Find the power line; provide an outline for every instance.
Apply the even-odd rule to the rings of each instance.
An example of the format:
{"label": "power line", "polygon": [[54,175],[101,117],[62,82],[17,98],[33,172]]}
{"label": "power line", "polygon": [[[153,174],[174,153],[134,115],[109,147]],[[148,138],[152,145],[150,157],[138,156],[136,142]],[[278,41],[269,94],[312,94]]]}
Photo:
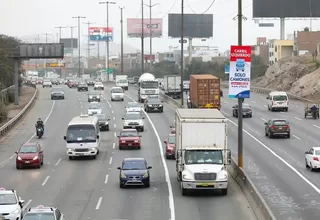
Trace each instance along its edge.
{"label": "power line", "polygon": [[202,14],[204,14],[211,9],[211,8],[215,2],[217,0],[213,0],[209,6]]}
{"label": "power line", "polygon": [[190,10],[195,14],[197,14],[190,5],[188,1],[186,0],[187,5]]}
{"label": "power line", "polygon": [[140,8],[136,16],[137,19],[140,15],[141,11],[141,5]]}
{"label": "power line", "polygon": [[170,8],[167,12],[168,13],[164,13],[166,14],[162,17],[162,19],[168,15],[171,11],[175,5],[177,1],[178,0],[175,0],[171,7]]}

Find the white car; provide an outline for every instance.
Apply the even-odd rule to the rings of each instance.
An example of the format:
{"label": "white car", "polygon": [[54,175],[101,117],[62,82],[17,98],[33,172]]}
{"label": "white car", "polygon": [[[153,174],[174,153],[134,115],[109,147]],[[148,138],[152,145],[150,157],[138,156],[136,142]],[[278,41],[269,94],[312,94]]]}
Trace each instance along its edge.
{"label": "white car", "polygon": [[136,102],[128,102],[126,107],[125,108],[125,109],[127,113],[130,112],[137,112],[141,113],[142,112],[142,108],[140,104]]}
{"label": "white car", "polygon": [[42,86],[43,84],[43,88],[46,87],[52,87],[52,83],[51,80],[44,80]]}
{"label": "white car", "polygon": [[111,92],[111,101],[116,101],[116,100],[120,101],[124,101],[124,92],[122,88],[120,87],[112,87]]}
{"label": "white car", "polygon": [[94,90],[104,90],[104,86],[102,82],[95,82],[94,86]]}
{"label": "white car", "polygon": [[310,168],[311,171],[313,171],[317,169],[320,169],[320,147],[312,147],[310,150],[305,152],[305,163],[307,168]]}
{"label": "white car", "polygon": [[139,132],[143,132],[144,130],[144,122],[143,120],[144,118],[140,112],[128,112],[130,113],[126,113],[124,117],[122,118],[123,122],[123,129],[128,129],[130,128],[135,129]]}
{"label": "white car", "polygon": [[103,108],[99,103],[95,102],[91,102],[89,105],[87,112],[87,114],[91,116],[93,115],[100,114],[98,115],[103,114]]}
{"label": "white car", "polygon": [[7,214],[9,215],[6,214],[5,217],[6,220],[21,220],[23,216],[23,209],[24,201],[18,196],[16,191],[3,188],[0,188],[0,196],[1,200],[0,207],[0,213],[9,213]]}

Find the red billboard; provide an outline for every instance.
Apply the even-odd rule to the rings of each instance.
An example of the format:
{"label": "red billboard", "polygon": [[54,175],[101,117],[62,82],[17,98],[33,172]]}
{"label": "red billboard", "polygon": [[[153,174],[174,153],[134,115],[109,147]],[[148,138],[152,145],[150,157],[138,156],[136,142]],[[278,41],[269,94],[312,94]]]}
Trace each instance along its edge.
{"label": "red billboard", "polygon": [[[150,59],[150,53],[148,56],[147,54],[143,56],[146,58],[143,58],[147,61],[149,61]],[[151,61],[155,61],[155,55],[151,55],[151,56]]]}
{"label": "red billboard", "polygon": [[128,37],[133,38],[141,38],[142,32],[142,28],[143,26],[143,31],[144,37],[150,37],[150,30],[151,28],[152,36],[153,37],[162,37],[163,21],[163,19],[159,18],[155,19],[151,19],[151,21],[150,23],[150,19],[144,19],[142,23],[142,19],[136,18],[128,18],[127,21],[127,31]]}

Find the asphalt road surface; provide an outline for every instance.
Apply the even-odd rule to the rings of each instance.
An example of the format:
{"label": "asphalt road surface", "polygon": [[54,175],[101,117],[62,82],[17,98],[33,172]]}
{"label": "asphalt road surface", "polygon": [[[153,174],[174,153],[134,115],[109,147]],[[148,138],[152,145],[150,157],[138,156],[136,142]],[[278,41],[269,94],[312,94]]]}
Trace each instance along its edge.
{"label": "asphalt road surface", "polygon": [[[305,165],[304,152],[309,150],[312,146],[320,146],[320,119],[304,118],[304,103],[293,100],[289,100],[289,112],[274,112],[268,111],[266,95],[254,93],[252,93],[251,99],[245,100],[252,108],[253,118],[243,118],[244,132],[244,168],[270,207],[272,211],[278,220],[285,220],[316,219],[320,218],[320,172],[311,172]],[[229,145],[235,158],[237,158],[237,145],[238,123],[237,118],[232,117],[232,108],[238,101],[227,98],[228,90],[224,89],[225,96],[222,100],[222,113],[230,119],[229,128]],[[264,122],[271,118],[286,119],[289,121],[291,128],[291,139],[281,138],[270,139],[265,136],[264,128]]]}
{"label": "asphalt road surface", "polygon": [[[65,152],[65,142],[63,138],[70,120],[81,113],[86,113],[87,104],[87,92],[78,92],[74,89],[65,88],[66,100],[60,100],[54,101],[50,100],[50,89],[40,88],[40,94],[34,107],[18,126],[2,139],[0,148],[1,152],[0,157],[1,187],[16,189],[20,195],[26,202],[26,207],[41,205],[56,206],[65,214],[67,220],[99,220],[126,219],[131,220],[150,219],[163,220],[168,219],[187,220],[191,219],[208,220],[214,217],[218,219],[241,219],[250,220],[255,218],[249,204],[238,186],[231,180],[228,196],[213,195],[209,196],[203,195],[198,196],[182,197],[176,179],[174,161],[164,160],[162,156],[163,152],[163,147],[161,143],[169,133],[169,124],[173,121],[174,110],[165,104],[164,113],[153,113],[148,115],[145,120],[145,130],[142,134],[142,150],[125,150],[119,151],[116,137],[122,127],[122,120],[125,104],[132,98],[136,98],[136,92],[134,88],[130,88],[124,102],[111,102],[108,87],[103,93],[102,104],[106,113],[110,118],[110,131],[101,133],[102,148],[96,160],[90,159],[78,159],[70,161]],[[125,157],[145,157],[152,168],[151,173],[151,187],[147,189],[140,188],[136,189],[120,189],[118,184],[119,172],[117,168]],[[28,169],[16,170],[14,153],[22,142],[34,142],[39,141],[44,149],[44,165],[39,169]],[[34,124],[39,116],[45,121],[45,134],[40,140],[34,137]]]}

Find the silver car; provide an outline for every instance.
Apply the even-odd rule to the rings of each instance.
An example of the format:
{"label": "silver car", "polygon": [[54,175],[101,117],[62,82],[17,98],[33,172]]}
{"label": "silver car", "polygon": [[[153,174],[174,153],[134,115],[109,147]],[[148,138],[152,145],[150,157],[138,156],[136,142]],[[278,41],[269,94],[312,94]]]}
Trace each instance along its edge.
{"label": "silver car", "polygon": [[91,116],[97,114],[103,114],[103,108],[100,104],[95,102],[91,102],[89,105],[87,112],[89,116],[90,115]]}

